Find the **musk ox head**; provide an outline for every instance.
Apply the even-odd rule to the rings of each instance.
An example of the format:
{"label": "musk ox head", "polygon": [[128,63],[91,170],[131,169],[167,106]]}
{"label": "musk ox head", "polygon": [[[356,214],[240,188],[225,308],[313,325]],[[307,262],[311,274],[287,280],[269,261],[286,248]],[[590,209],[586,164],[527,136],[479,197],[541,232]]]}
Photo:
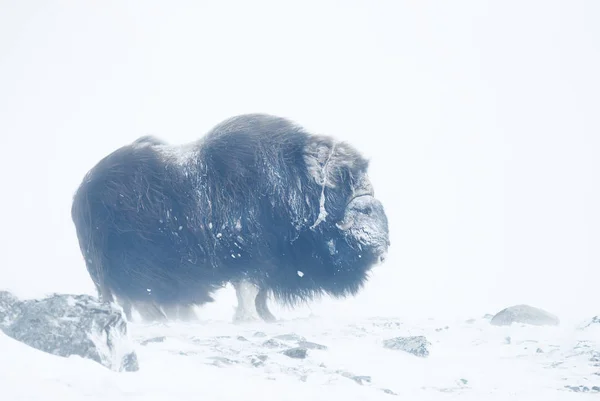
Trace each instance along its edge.
{"label": "musk ox head", "polygon": [[[321,224],[327,227],[323,231],[337,231],[339,240],[333,244],[338,250],[340,240],[345,241],[347,248],[346,252],[354,253],[357,258],[364,258],[366,269],[374,263],[384,261],[390,244],[388,222],[382,202],[375,198],[374,190],[367,173],[368,161],[361,156],[358,151],[346,143],[333,141],[330,137],[315,136],[307,149],[305,160],[309,172],[315,182],[322,190],[319,205],[319,215],[311,228],[315,229]],[[340,255],[347,257],[351,255]]]}

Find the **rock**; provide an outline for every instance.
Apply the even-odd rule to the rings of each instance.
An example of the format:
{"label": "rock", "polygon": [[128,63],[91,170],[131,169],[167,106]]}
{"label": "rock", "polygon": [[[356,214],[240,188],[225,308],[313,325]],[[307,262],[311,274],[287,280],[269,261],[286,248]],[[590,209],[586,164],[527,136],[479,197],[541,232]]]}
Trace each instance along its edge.
{"label": "rock", "polygon": [[326,350],[329,348],[328,347],[323,345],[308,341],[299,341],[298,344],[299,347],[310,349],[322,350]]}
{"label": "rock", "polygon": [[140,344],[144,346],[149,344],[152,343],[157,343],[164,342],[166,339],[165,335],[160,337],[156,337],[145,340],[140,343]]}
{"label": "rock", "polygon": [[371,383],[371,379],[372,380],[370,376],[352,376],[351,379],[361,385],[363,385],[363,383]]}
{"label": "rock", "polygon": [[8,336],[39,350],[52,354],[65,357],[74,355],[93,360],[115,371],[135,371],[139,369],[137,356],[127,332],[127,324],[121,309],[87,295],[67,295],[55,294],[46,298],[20,301],[10,293],[2,291],[0,295],[0,328]]}
{"label": "rock", "polygon": [[270,348],[276,348],[284,346],[281,343],[274,339],[270,339],[265,341],[261,344],[265,347]]}
{"label": "rock", "polygon": [[490,324],[498,326],[503,326],[510,325],[513,323],[520,323],[540,326],[547,325],[555,326],[560,324],[558,317],[555,316],[544,310],[527,305],[517,305],[506,308],[499,312],[491,319]]}
{"label": "rock", "polygon": [[305,338],[294,333],[289,333],[291,334],[276,335],[278,336],[272,337],[278,340],[287,341],[294,341],[298,342],[307,340]]}
{"label": "rock", "polygon": [[580,386],[573,386],[565,385],[567,386],[563,386],[573,392],[592,392],[597,393],[595,392],[600,392],[600,387],[598,386],[594,386],[590,388],[586,386],[578,385]]}
{"label": "rock", "polygon": [[[588,321],[584,322],[584,324],[579,328],[583,330],[588,329],[594,327],[600,329],[600,316],[596,316],[594,317]],[[1,300],[0,302],[0,308],[1,306]],[[1,310],[0,313],[1,315]]]}
{"label": "rock", "polygon": [[256,337],[263,338],[267,336],[267,334],[263,332],[258,332],[254,333],[253,337]]}
{"label": "rock", "polygon": [[360,385],[362,385],[365,383],[371,383],[372,379],[370,376],[365,376],[355,375],[351,373],[343,371],[338,371],[339,374],[344,377],[354,381],[355,382]]}
{"label": "rock", "polygon": [[259,354],[261,355],[253,355],[250,357],[250,361],[253,366],[258,367],[264,365],[264,363],[268,358],[268,356],[263,354]]}
{"label": "rock", "polygon": [[20,310],[19,307],[20,302],[19,299],[9,292],[5,291],[0,291],[0,328],[2,328],[11,321],[18,315]]}
{"label": "rock", "polygon": [[396,393],[389,389],[383,388],[385,389],[382,389],[383,392],[390,395],[397,395]]}
{"label": "rock", "polygon": [[388,349],[401,350],[412,354],[419,357],[427,357],[429,354],[428,346],[431,345],[424,336],[414,336],[410,337],[398,337],[386,340],[383,342],[383,346]]}
{"label": "rock", "polygon": [[307,350],[306,348],[296,347],[297,348],[293,348],[283,351],[282,353],[287,356],[291,358],[300,359],[305,359],[307,356]]}
{"label": "rock", "polygon": [[225,357],[217,356],[212,356],[207,359],[209,359],[213,360],[212,365],[219,367],[234,365],[234,364],[239,363],[236,361]]}

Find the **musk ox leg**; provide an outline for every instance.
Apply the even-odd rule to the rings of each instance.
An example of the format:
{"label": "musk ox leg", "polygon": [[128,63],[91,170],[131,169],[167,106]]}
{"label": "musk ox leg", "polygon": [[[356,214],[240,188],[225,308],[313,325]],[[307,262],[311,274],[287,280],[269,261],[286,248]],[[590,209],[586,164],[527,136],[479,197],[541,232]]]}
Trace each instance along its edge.
{"label": "musk ox leg", "polygon": [[128,300],[119,300],[121,301],[120,304],[123,310],[127,320],[131,322],[133,320],[132,315],[132,303]]}
{"label": "musk ox leg", "polygon": [[238,281],[232,283],[235,289],[238,303],[234,317],[234,322],[254,321],[259,320],[259,316],[257,312],[256,303],[256,299],[260,289],[254,284],[247,281]]}
{"label": "musk ox leg", "polygon": [[182,321],[190,322],[197,321],[199,320],[195,310],[194,305],[183,305],[179,307],[178,315],[179,317]]}
{"label": "musk ox leg", "polygon": [[95,284],[97,293],[99,298],[101,302],[112,303],[114,302],[114,297],[111,292],[107,287],[103,285]]}
{"label": "musk ox leg", "polygon": [[260,289],[256,297],[255,302],[256,309],[259,316],[266,322],[272,322],[276,321],[276,317],[269,311],[267,303],[268,297],[268,289]]}
{"label": "musk ox leg", "polygon": [[174,305],[176,306],[163,307],[164,312],[166,316],[169,320],[194,321],[197,321],[198,319],[194,309],[194,305]]}
{"label": "musk ox leg", "polygon": [[178,319],[178,307],[179,306],[176,305],[172,306],[163,306],[163,311],[166,319],[173,321]]}
{"label": "musk ox leg", "polygon": [[143,322],[165,322],[167,319],[167,317],[158,306],[152,303],[148,303],[144,302],[145,303],[137,303],[136,308],[142,318]]}

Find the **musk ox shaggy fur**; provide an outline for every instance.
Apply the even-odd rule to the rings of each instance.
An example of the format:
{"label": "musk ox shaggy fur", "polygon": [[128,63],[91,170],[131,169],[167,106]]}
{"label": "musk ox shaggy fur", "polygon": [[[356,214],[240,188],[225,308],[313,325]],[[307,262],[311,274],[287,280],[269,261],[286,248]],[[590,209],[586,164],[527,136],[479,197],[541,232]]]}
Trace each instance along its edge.
{"label": "musk ox shaggy fur", "polygon": [[235,319],[274,319],[266,304],[269,294],[288,305],[308,301],[321,294],[344,297],[356,294],[366,282],[370,269],[384,258],[389,247],[388,222],[383,206],[375,197],[367,172],[369,163],[353,146],[326,136],[312,134],[288,119],[262,114],[250,114],[233,117],[217,125],[202,138],[189,144],[174,146],[150,136],[142,137],[106,156],[89,171],[74,195],[72,217],[86,267],[102,300],[119,302],[131,320],[132,306],[147,320],[194,317],[193,307],[213,301],[212,293],[231,282],[236,290],[239,303]]}

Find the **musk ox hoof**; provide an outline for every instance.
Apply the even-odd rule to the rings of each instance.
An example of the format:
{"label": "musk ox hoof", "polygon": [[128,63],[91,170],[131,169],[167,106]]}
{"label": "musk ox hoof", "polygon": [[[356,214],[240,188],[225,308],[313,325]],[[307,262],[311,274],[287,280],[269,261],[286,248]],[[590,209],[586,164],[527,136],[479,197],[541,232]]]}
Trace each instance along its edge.
{"label": "musk ox hoof", "polygon": [[256,297],[255,302],[255,306],[258,314],[262,320],[268,323],[276,322],[277,321],[276,317],[272,314],[268,308],[267,302],[268,298],[268,291],[264,289],[261,289]]}

